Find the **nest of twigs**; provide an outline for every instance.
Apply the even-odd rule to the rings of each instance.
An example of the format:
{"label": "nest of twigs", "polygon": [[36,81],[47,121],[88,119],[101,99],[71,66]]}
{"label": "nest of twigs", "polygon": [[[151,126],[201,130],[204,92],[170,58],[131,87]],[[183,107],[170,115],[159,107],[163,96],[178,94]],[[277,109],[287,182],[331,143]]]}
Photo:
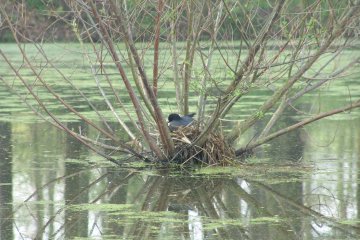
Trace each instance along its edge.
{"label": "nest of twigs", "polygon": [[172,137],[175,145],[176,153],[173,159],[176,163],[182,164],[186,164],[197,163],[208,165],[218,165],[225,166],[230,164],[234,162],[235,156],[235,152],[233,148],[228,144],[221,133],[213,132],[209,135],[205,143],[201,146],[192,146],[191,143],[199,136],[201,132],[196,124],[192,124],[194,125],[179,128],[175,131],[171,133],[171,137]]}

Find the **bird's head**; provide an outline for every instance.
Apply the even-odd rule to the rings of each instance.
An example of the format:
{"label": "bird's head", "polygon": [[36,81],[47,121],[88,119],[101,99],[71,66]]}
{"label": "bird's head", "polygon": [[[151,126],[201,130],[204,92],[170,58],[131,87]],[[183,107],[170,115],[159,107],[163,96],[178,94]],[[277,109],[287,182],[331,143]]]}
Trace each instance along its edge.
{"label": "bird's head", "polygon": [[179,120],[181,120],[181,118],[179,114],[173,113],[169,115],[168,118],[168,122]]}

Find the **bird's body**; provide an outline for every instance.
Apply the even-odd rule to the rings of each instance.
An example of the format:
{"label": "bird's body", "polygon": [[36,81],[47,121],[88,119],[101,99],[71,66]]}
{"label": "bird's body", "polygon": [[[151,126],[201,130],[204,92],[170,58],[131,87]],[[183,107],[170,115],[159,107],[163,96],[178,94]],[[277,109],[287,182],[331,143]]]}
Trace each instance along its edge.
{"label": "bird's body", "polygon": [[179,114],[173,113],[168,116],[168,125],[171,131],[175,131],[178,127],[185,126],[190,126],[194,119],[193,118],[193,117],[195,114],[196,113],[187,114],[189,115],[180,116]]}

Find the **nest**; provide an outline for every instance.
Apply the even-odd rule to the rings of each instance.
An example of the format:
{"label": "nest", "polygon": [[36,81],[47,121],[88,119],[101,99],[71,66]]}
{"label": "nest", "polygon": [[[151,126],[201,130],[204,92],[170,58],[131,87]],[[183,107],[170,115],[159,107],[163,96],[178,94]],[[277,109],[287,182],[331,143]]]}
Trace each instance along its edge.
{"label": "nest", "polygon": [[175,146],[176,154],[172,160],[180,164],[185,164],[198,163],[208,165],[218,165],[225,166],[230,164],[234,162],[235,156],[235,152],[233,148],[227,143],[221,133],[214,132],[210,133],[205,143],[201,146],[192,146],[191,143],[199,136],[201,132],[196,124],[192,124],[194,125],[179,128],[175,131],[171,133]]}

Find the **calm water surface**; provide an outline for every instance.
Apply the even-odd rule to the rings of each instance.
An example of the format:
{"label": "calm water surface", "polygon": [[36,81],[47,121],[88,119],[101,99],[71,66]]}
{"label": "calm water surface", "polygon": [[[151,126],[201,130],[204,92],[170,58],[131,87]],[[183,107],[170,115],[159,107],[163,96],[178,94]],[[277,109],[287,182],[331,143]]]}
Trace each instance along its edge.
{"label": "calm water surface", "polygon": [[[248,159],[249,164],[239,167],[192,169],[159,169],[139,163],[128,163],[121,167],[115,167],[105,160],[95,155],[81,145],[48,124],[35,119],[6,88],[1,87],[0,96],[5,100],[1,103],[0,126],[0,239],[284,239],[358,239],[360,235],[360,121],[359,111],[324,120],[270,142],[255,153],[254,157]],[[242,107],[234,110],[233,116],[247,115],[264,96],[260,94],[245,99]],[[295,124],[300,119],[296,112],[287,112],[280,124]],[[336,106],[341,96],[328,95],[323,97],[326,107]],[[64,120],[71,128],[87,130],[82,124],[64,116]],[[321,105],[312,100],[303,102],[300,107],[307,109]],[[257,124],[244,138],[249,137],[263,126],[265,121]],[[163,96],[165,100],[168,91],[162,91]],[[77,101],[69,95],[68,100]],[[93,89],[89,87],[87,92],[91,93]],[[88,135],[96,135],[89,130]]]}

